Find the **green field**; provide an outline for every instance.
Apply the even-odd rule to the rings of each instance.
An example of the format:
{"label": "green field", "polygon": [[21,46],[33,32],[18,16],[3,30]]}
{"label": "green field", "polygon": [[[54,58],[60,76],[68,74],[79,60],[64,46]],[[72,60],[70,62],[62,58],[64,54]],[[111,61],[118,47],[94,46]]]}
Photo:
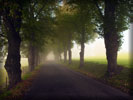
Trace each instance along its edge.
{"label": "green field", "polygon": [[[130,58],[128,54],[119,54],[117,60],[118,65],[123,65],[121,66],[128,67],[129,69],[130,65]],[[99,64],[107,64],[107,62],[106,57],[102,56],[94,56],[96,57],[91,57],[85,58],[85,62],[93,62]],[[79,58],[75,58],[72,60],[79,60]]]}
{"label": "green field", "polygon": [[[107,62],[106,58],[91,58],[89,59],[85,59],[85,61],[89,62],[93,62],[101,64],[107,64]],[[128,58],[122,59],[124,58],[119,58],[117,61],[118,65],[121,65],[125,67],[130,67],[130,63]]]}

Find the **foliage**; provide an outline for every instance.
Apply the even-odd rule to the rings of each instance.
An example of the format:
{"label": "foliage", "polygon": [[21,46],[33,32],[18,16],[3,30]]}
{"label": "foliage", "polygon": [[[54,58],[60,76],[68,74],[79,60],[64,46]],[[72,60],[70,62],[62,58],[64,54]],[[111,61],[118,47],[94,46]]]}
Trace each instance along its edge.
{"label": "foliage", "polygon": [[[131,5],[128,0],[126,1],[127,0],[123,0],[121,1],[118,0],[116,1],[117,3],[116,11],[115,18],[116,16],[115,20],[115,24],[116,24],[115,28],[117,32],[118,36],[119,47],[119,51],[123,42],[122,37],[123,39],[123,33],[121,33],[129,28],[129,26],[131,13],[130,10],[130,5]],[[94,21],[95,26],[96,24],[96,29],[95,31],[102,37],[104,37],[104,33],[103,28],[105,27],[104,24],[104,13],[103,13],[105,8],[105,4],[103,0],[100,1],[96,0],[97,1],[93,1],[93,5],[95,9],[94,11],[96,12],[92,14],[96,15],[95,16]]]}
{"label": "foliage", "polygon": [[83,1],[77,0],[71,0],[67,3],[72,5],[72,10],[75,12],[73,12],[75,15],[74,19],[75,29],[76,27],[75,36],[75,41],[79,44],[80,44],[82,39],[81,40],[81,36],[83,32],[84,29],[85,31],[85,40],[83,41],[87,42],[90,41],[94,41],[95,37],[96,39],[95,28],[95,24],[93,24],[94,17],[93,15],[94,11],[89,9],[92,9],[92,3],[91,5],[90,1],[84,0]]}
{"label": "foliage", "polygon": [[53,43],[52,49],[54,50],[55,54],[61,54],[64,50],[64,48],[68,48],[68,44],[70,40],[71,49],[73,45],[72,40],[73,42],[75,28],[74,23],[74,17],[73,13],[69,11],[69,6],[67,5],[63,5],[65,6],[59,6],[55,13],[56,15],[55,22],[56,22],[54,26],[54,33],[52,38],[52,42],[50,43]]}
{"label": "foliage", "polygon": [[[38,1],[36,0],[31,2],[30,1],[29,6],[26,7],[23,12],[24,12],[23,18],[22,33],[21,32],[22,40],[23,40],[21,48],[22,48],[23,53],[27,56],[28,54],[27,50],[29,45],[30,44],[31,44],[37,48],[35,49],[38,49],[40,51],[44,50],[44,46],[47,42],[47,36],[51,36],[50,35],[53,31],[53,26],[52,26],[54,19],[52,16],[54,7],[55,7],[54,5],[55,1],[54,0],[52,1],[48,1],[42,0]],[[25,48],[27,49],[24,49]]]}

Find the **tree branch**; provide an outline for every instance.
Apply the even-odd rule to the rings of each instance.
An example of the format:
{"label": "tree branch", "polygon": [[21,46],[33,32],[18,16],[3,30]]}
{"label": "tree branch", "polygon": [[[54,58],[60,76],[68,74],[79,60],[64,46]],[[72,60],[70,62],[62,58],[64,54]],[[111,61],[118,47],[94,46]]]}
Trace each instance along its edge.
{"label": "tree branch", "polygon": [[37,4],[38,3],[37,0],[36,0],[33,6],[30,7],[32,12],[34,11],[35,7]]}
{"label": "tree branch", "polygon": [[102,19],[104,19],[104,15],[103,15],[101,10],[97,2],[97,0],[93,0],[95,5],[96,5],[97,8]]}
{"label": "tree branch", "polygon": [[37,4],[39,2],[36,1],[33,6],[32,9],[34,9],[34,8]]}
{"label": "tree branch", "polygon": [[36,16],[34,17],[37,18],[42,11],[45,6],[45,3],[39,10]]}

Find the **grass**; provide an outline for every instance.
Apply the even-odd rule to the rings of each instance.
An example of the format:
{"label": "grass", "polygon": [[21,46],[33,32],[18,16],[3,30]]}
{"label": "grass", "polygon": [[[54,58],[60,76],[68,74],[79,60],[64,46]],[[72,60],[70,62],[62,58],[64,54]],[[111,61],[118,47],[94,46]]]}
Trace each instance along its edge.
{"label": "grass", "polygon": [[66,65],[71,69],[79,72],[95,79],[110,85],[123,91],[127,93],[129,92],[129,88],[130,84],[129,86],[130,81],[129,74],[130,73],[129,66],[128,59],[124,59],[126,60],[122,59],[124,58],[118,59],[118,64],[122,65],[123,66],[123,70],[120,72],[121,73],[117,75],[112,77],[113,78],[109,78],[105,77],[105,75],[107,68],[107,64],[106,59],[102,58],[102,59],[97,58],[97,59],[92,58],[90,59],[85,59],[85,63],[84,67],[83,67],[79,69],[79,61],[77,58],[76,60],[74,59],[71,65],[65,64]]}
{"label": "grass", "polygon": [[[101,64],[107,64],[107,62],[106,58],[92,58],[88,59],[85,59],[85,61],[87,61]],[[128,58],[123,59],[125,58],[119,58],[117,61],[118,65],[122,65],[122,66],[130,68],[128,67],[130,67],[130,63]]]}
{"label": "grass", "polygon": [[31,75],[31,73],[26,73],[28,74],[23,75],[22,79],[24,80],[28,79]]}
{"label": "grass", "polygon": [[27,92],[31,85],[34,79],[35,77],[36,79],[36,77],[39,72],[39,70],[41,66],[37,66],[34,71],[28,73],[24,75],[23,74],[22,81],[19,83],[13,88],[9,90],[4,90],[2,94],[0,96],[0,100],[22,100],[22,98],[25,92],[26,93]]}
{"label": "grass", "polygon": [[6,70],[3,68],[1,68],[0,71],[0,88],[1,88],[5,87],[4,83],[6,82],[7,74]]}
{"label": "grass", "polygon": [[[6,71],[4,67],[3,67],[1,68],[0,69],[0,89],[3,88],[7,87],[6,86],[6,77],[8,80],[8,76]],[[22,74],[22,78],[27,72],[28,74],[28,59],[26,58],[21,58],[21,64],[22,68],[21,66]]]}
{"label": "grass", "polygon": [[[128,54],[119,54],[118,57],[117,61],[118,65],[123,65],[121,66],[128,67],[129,69],[130,65],[130,59],[128,58],[130,58]],[[91,57],[85,58],[85,61],[89,62],[93,62],[99,64],[107,64],[107,61],[105,56],[97,56],[95,57]],[[74,60],[78,60],[80,59],[74,58]]]}
{"label": "grass", "polygon": [[2,94],[0,94],[0,100],[4,100],[4,98],[10,95],[11,95],[11,91],[4,91],[4,93]]}

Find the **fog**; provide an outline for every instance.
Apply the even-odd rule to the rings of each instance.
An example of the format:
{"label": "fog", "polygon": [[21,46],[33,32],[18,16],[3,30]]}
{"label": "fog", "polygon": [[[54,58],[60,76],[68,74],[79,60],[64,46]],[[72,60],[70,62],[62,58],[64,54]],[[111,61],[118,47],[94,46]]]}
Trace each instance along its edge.
{"label": "fog", "polygon": [[55,60],[55,57],[52,51],[47,55],[46,59],[47,61],[51,61]]}

